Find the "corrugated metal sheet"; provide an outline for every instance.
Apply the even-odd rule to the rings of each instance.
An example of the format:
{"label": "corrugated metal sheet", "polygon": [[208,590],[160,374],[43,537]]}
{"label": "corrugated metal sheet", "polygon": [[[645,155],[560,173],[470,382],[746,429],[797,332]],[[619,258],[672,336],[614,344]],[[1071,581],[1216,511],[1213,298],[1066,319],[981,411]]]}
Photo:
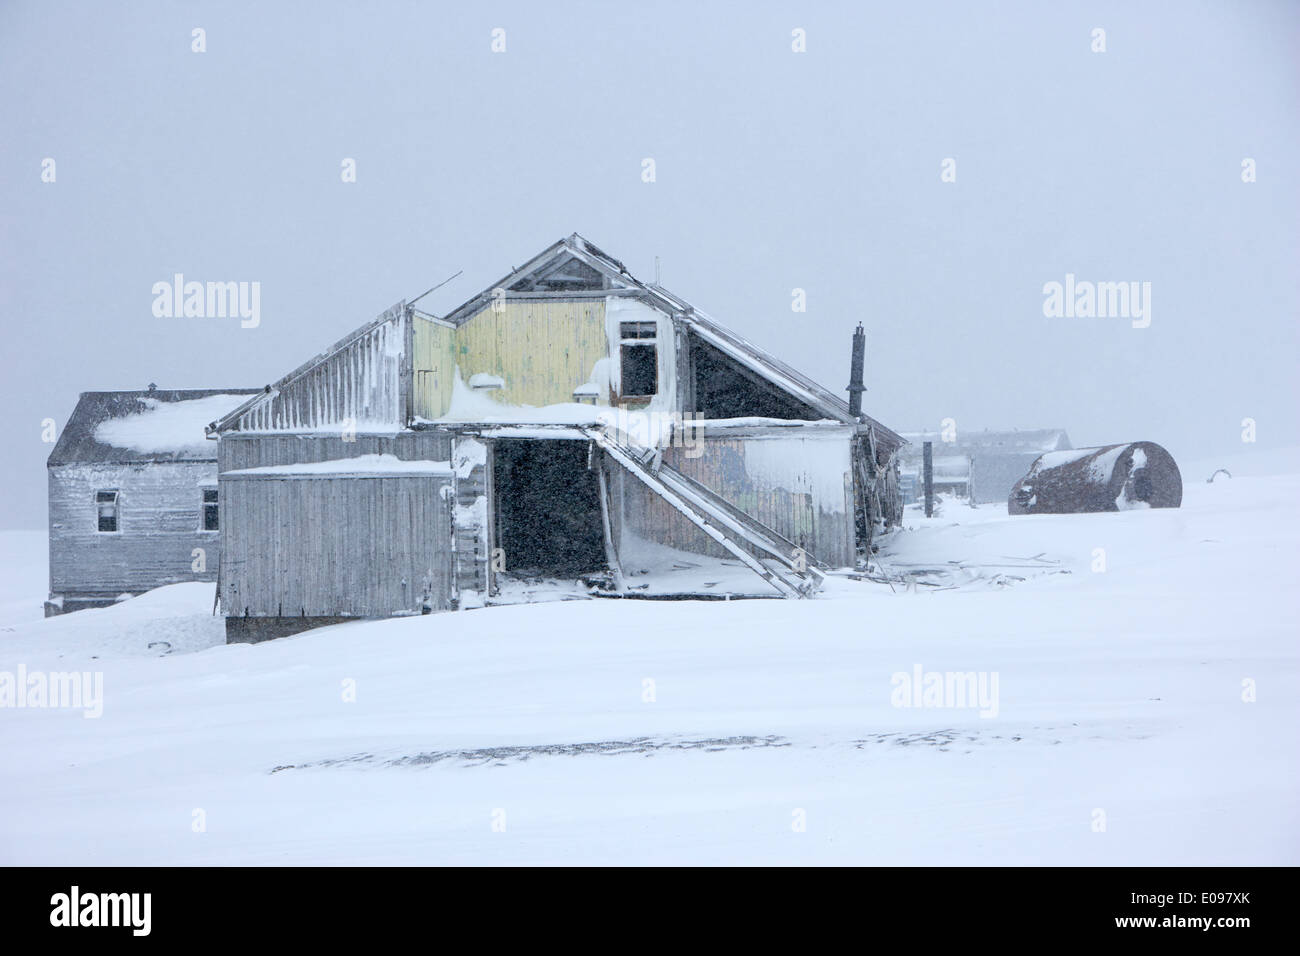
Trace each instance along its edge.
{"label": "corrugated metal sheet", "polygon": [[1180,472],[1173,458],[1163,447],[1151,442],[1141,442],[1050,452],[1037,459],[1027,474],[1016,483],[1008,498],[1009,515],[1107,512],[1135,509],[1180,507],[1183,492]]}

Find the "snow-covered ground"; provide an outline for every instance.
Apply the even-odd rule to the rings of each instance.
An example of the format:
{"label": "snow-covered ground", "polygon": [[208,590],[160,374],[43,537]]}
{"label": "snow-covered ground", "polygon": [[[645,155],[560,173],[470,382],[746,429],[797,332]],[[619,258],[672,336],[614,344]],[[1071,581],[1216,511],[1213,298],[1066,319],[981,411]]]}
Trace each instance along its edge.
{"label": "snow-covered ground", "polygon": [[[42,621],[44,541],[28,532],[0,535],[7,590],[0,594],[0,672],[102,671],[102,717],[69,708],[0,708],[0,862],[48,864],[425,863],[858,863],[1243,864],[1300,862],[1300,672],[1295,591],[1300,507],[1300,466],[1276,476],[1245,466],[1211,484],[1189,467],[1182,510],[1007,518],[1005,508],[950,505],[935,519],[911,517],[882,560],[893,586],[834,576],[818,601],[679,602],[580,600],[339,626],[257,646],[223,646],[210,585],[173,586],[111,608]],[[899,676],[972,671],[987,695],[976,707],[915,707]]]}

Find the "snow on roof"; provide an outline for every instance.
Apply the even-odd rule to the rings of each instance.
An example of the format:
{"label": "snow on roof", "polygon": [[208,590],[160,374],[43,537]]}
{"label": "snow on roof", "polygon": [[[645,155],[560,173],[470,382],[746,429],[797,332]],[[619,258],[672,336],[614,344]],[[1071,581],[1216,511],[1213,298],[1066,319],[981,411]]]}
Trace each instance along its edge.
{"label": "snow on roof", "polygon": [[855,426],[831,419],[808,421],[752,417],[724,419],[706,419],[672,413],[575,403],[559,403],[543,406],[514,405],[499,401],[488,394],[465,384],[457,368],[453,380],[451,402],[445,415],[435,420],[418,419],[423,424],[460,424],[516,426],[508,436],[502,431],[497,437],[559,437],[555,432],[537,431],[531,432],[518,426],[600,426],[611,429],[634,444],[649,447],[659,447],[670,441],[675,429],[682,427],[701,427],[723,430],[749,430],[763,428],[790,428],[838,437]]}
{"label": "snow on roof", "polygon": [[934,444],[936,453],[940,448],[969,454],[978,453],[985,455],[1034,455],[1070,448],[1070,441],[1064,429],[982,430],[959,430],[946,441],[940,432],[918,432],[902,433],[911,446],[904,456],[919,457],[921,453],[921,446],[926,440]]}
{"label": "snow on roof", "polygon": [[774,429],[791,428],[801,431],[813,429],[838,436],[853,430],[855,426],[851,424],[832,419],[809,420],[795,419],[783,419],[764,417],[742,417],[713,419],[686,417],[687,424],[704,426],[713,431],[724,430]]}
{"label": "snow on roof", "polygon": [[208,389],[167,390],[152,388],[146,391],[83,392],[49,459],[49,465],[79,462],[117,462],[163,460],[190,460],[211,461],[216,459],[216,443],[205,438],[205,425],[243,402],[258,389]]}
{"label": "snow on roof", "polygon": [[507,438],[561,440],[589,440],[593,436],[586,428],[579,426],[552,425],[548,424],[516,425],[486,423],[481,427],[474,427],[470,433],[478,437],[491,438]]}
{"label": "snow on roof", "polygon": [[1053,452],[1042,455],[1036,464],[1037,470],[1044,470],[1057,467],[1074,462],[1095,452],[1094,448],[1086,448]]}
{"label": "snow on roof", "polygon": [[[585,424],[598,424],[611,413],[611,409],[578,403],[561,403],[545,406],[512,405],[495,400],[485,391],[478,391],[464,382],[457,367],[452,384],[452,398],[446,413],[434,421],[438,423],[468,422],[475,423],[580,425]],[[473,375],[471,383],[478,377]]]}
{"label": "snow on roof", "polygon": [[365,454],[349,458],[317,462],[255,467],[225,472],[222,477],[270,476],[329,477],[349,476],[372,477],[418,475],[451,477],[453,473],[450,461],[402,460],[391,454]]}
{"label": "snow on roof", "polygon": [[[1092,481],[1102,485],[1109,482],[1120,456],[1132,446],[1128,444],[1114,445],[1054,452],[1042,455],[1035,463],[1030,473],[1031,477],[1045,471],[1065,466],[1088,459],[1088,473]],[[1141,460],[1145,463],[1145,451]]]}
{"label": "snow on roof", "polygon": [[102,443],[146,454],[175,451],[211,451],[212,447],[205,435],[205,426],[247,400],[243,395],[220,393],[202,398],[165,402],[147,395],[141,397],[142,410],[134,414],[101,422],[94,430],[94,438]]}

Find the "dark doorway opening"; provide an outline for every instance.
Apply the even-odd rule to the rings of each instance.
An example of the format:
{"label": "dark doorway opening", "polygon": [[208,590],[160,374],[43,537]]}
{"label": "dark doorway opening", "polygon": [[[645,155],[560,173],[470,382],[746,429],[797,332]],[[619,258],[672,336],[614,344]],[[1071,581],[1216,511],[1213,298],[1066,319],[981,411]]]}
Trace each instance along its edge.
{"label": "dark doorway opening", "polygon": [[1142,502],[1146,502],[1151,498],[1154,491],[1154,487],[1150,477],[1144,469],[1136,472],[1133,479],[1133,496],[1135,500]]}
{"label": "dark doorway opening", "polygon": [[579,440],[500,439],[494,442],[493,480],[496,521],[496,547],[503,549],[506,573],[570,577],[606,570],[606,564],[598,476],[587,468],[588,441]]}

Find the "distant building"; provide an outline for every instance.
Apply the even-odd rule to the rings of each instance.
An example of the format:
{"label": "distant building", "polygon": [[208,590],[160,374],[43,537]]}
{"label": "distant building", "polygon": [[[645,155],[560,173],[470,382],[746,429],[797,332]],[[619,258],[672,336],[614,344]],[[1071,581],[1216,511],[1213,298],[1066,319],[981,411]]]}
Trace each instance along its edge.
{"label": "distant building", "polygon": [[1024,476],[1037,458],[1044,453],[1072,449],[1070,441],[1064,429],[1026,429],[1028,430],[958,432],[955,441],[944,442],[939,432],[908,433],[903,436],[909,443],[900,454],[901,486],[905,501],[910,503],[922,497],[921,478],[923,443],[930,440],[933,444],[935,490],[969,498],[976,503],[1005,503],[1017,481]]}
{"label": "distant building", "polygon": [[219,562],[217,442],[205,440],[204,425],[245,401],[256,389],[192,390],[159,390],[152,386],[146,391],[83,392],[48,461],[50,595],[45,606],[46,616],[108,604],[168,583],[215,580]]}

